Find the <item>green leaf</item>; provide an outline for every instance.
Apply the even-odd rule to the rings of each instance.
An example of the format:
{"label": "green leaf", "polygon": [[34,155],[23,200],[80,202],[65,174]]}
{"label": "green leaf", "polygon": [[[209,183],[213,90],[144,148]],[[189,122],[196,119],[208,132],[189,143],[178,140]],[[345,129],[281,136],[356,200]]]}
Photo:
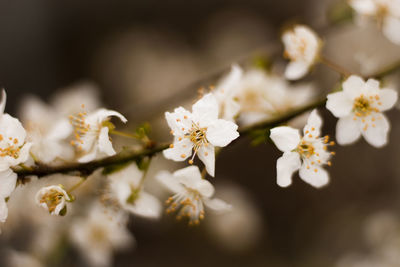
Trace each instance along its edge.
{"label": "green leaf", "polygon": [[261,144],[264,144],[270,141],[269,134],[270,136],[270,129],[262,129],[258,130],[255,130],[250,133],[250,136],[252,139],[251,145],[253,146],[257,146]]}

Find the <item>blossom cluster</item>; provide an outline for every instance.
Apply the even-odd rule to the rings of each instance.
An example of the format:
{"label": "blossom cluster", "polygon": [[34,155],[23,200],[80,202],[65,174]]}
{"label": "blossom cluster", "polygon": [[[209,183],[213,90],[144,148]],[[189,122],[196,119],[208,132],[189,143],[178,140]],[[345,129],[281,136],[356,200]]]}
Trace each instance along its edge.
{"label": "blossom cluster", "polygon": [[[126,248],[135,242],[127,227],[129,214],[155,220],[160,218],[163,208],[160,199],[166,195],[166,213],[175,213],[177,219],[187,218],[189,225],[199,225],[209,211],[219,214],[235,212],[235,206],[219,198],[211,178],[217,176],[216,160],[220,150],[236,141],[241,134],[261,130],[264,140],[270,139],[283,154],[276,162],[276,178],[278,187],[291,186],[294,173],[298,171],[300,179],[317,189],[329,184],[330,176],[327,170],[335,153],[329,149],[336,143],[327,135],[323,135],[323,120],[316,108],[324,106],[338,119],[335,136],[338,145],[350,145],[362,137],[372,146],[379,148],[388,143],[390,124],[384,113],[394,107],[398,98],[397,91],[383,86],[376,78],[365,79],[355,74],[339,73],[343,79],[340,90],[329,93],[319,105],[315,104],[317,94],[315,85],[309,82],[293,82],[306,76],[317,63],[325,63],[322,39],[306,25],[296,25],[283,33],[284,57],[290,61],[281,75],[274,69],[251,68],[245,69],[236,64],[232,65],[230,72],[225,76],[209,91],[200,95],[190,109],[181,106],[165,113],[165,121],[174,140],[167,146],[160,146],[151,139],[145,128],[140,128],[134,133],[119,132],[110,119],[115,118],[125,124],[128,120],[119,112],[103,108],[97,102],[85,99],[67,95],[48,105],[35,98],[29,98],[24,104],[21,121],[5,113],[6,94],[3,89],[0,107],[0,222],[5,223],[8,216],[7,200],[13,199],[12,192],[24,191],[27,187],[22,182],[16,189],[18,177],[25,183],[27,174],[31,176],[56,173],[48,170],[59,170],[71,179],[79,177],[75,184],[54,183],[50,177],[30,177],[33,184],[39,180],[46,181],[34,192],[35,203],[54,218],[61,216],[66,220],[71,220],[71,227],[66,231],[73,244],[83,251],[83,257],[94,266],[106,266],[111,262],[112,250]],[[351,1],[351,5],[358,11],[384,19],[384,31],[395,43],[397,38],[390,29],[399,15],[391,9],[383,14],[381,9],[393,5],[397,6],[397,1]],[[162,152],[165,159],[189,165],[171,172],[165,168],[157,169],[153,180],[148,179],[154,154]],[[120,149],[110,136],[123,136],[135,139],[135,144]],[[309,110],[306,120],[296,122],[291,119],[299,116]],[[89,204],[84,202],[86,195],[91,196]],[[67,215],[67,207],[75,217]],[[68,204],[75,202],[84,204],[80,205]],[[100,177],[101,181],[90,183]],[[304,128],[301,135],[298,127]]]}

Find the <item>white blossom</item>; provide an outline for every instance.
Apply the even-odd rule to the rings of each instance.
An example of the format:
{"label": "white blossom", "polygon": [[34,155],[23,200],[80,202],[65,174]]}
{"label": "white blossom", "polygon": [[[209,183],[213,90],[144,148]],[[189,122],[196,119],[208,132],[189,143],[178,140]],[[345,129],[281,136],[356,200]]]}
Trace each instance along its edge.
{"label": "white blossom", "polygon": [[236,99],[237,90],[240,84],[243,75],[243,71],[238,64],[232,65],[230,73],[221,79],[221,80],[217,85],[213,93],[217,100],[220,108],[220,118],[230,121],[234,121],[235,118],[238,114],[240,110],[240,105]]}
{"label": "white blossom", "polygon": [[62,211],[66,211],[66,202],[71,200],[69,194],[65,191],[63,187],[59,185],[52,185],[45,187],[41,188],[37,193],[35,197],[36,201],[36,204],[48,211],[52,215],[64,215]]}
{"label": "white blossom", "polygon": [[285,71],[285,77],[290,80],[296,80],[301,78],[306,75],[310,68],[314,63],[319,55],[319,53],[321,46],[321,42],[317,34],[308,27],[303,25],[297,25],[283,33],[282,38],[285,48],[284,56],[290,59],[290,61]]}
{"label": "white blossom", "polygon": [[320,137],[320,129],[322,125],[322,120],[314,109],[309,117],[306,125],[303,130],[304,136],[300,136],[299,130],[285,126],[278,127],[271,129],[271,138],[279,150],[285,153],[277,161],[277,184],[282,187],[288,187],[292,182],[292,176],[295,171],[299,170],[300,178],[311,185],[318,188],[326,185],[329,181],[329,175],[323,166],[331,164],[329,160],[333,152],[327,152],[327,145],[333,145],[333,142],[329,142],[329,136]]}
{"label": "white blossom", "polygon": [[168,124],[174,137],[174,142],[169,149],[164,150],[163,153],[166,158],[177,161],[184,161],[192,155],[192,150],[194,150],[193,156],[188,162],[192,164],[196,153],[205,165],[208,173],[213,177],[215,170],[215,147],[224,147],[239,136],[237,129],[238,127],[235,123],[218,118],[219,113],[217,99],[211,94],[207,94],[194,104],[192,108],[192,113],[181,107],[175,109],[173,113],[166,112],[165,116]]}
{"label": "white blossom", "polygon": [[90,206],[89,207],[88,216],[85,218],[79,218],[72,222],[72,226],[70,230],[70,236],[71,240],[77,247],[81,251],[82,255],[90,266],[102,267],[111,266],[113,251],[124,249],[130,246],[134,241],[133,237],[126,227],[127,217],[124,213],[115,211],[110,209],[106,209],[101,204],[97,202]]}
{"label": "white blossom", "polygon": [[358,76],[352,75],[342,83],[343,91],[330,94],[327,96],[328,100],[326,105],[327,109],[331,111],[334,116],[339,118],[336,128],[336,138],[339,144],[344,145],[354,143],[362,135],[368,143],[376,147],[383,147],[387,142],[388,138],[388,134],[390,127],[389,122],[382,112],[391,109],[397,101],[398,95],[395,90],[385,88],[381,89],[378,81],[373,79],[365,81]]}
{"label": "white blossom", "polygon": [[122,170],[109,175],[111,192],[118,201],[119,205],[124,209],[134,214],[145,217],[152,218],[159,218],[161,214],[161,204],[158,199],[144,190],[142,182],[143,177],[143,173],[137,166],[135,162],[126,167]]}
{"label": "white blossom", "polygon": [[381,27],[384,34],[390,41],[396,44],[400,45],[400,0],[349,0],[349,3],[354,10],[360,15],[364,17],[374,17],[378,23]]}
{"label": "white blossom", "polygon": [[111,156],[116,154],[109,137],[109,128],[104,122],[108,122],[111,116],[117,117],[126,124],[127,120],[122,114],[112,110],[102,109],[97,110],[88,114],[82,112],[75,116],[70,116],[70,120],[75,129],[75,136],[76,140],[71,143],[76,146],[77,146],[79,151],[84,154],[78,161],[82,163],[91,161],[103,156]]}
{"label": "white blossom", "polygon": [[249,125],[272,118],[291,109],[300,107],[305,105],[314,98],[315,92],[314,87],[308,83],[304,83],[296,85],[291,85],[284,79],[276,75],[271,74],[259,69],[252,69],[244,73],[235,94],[235,98],[240,107],[240,113],[238,119],[239,125]]}
{"label": "white blossom", "polygon": [[2,92],[2,98],[0,104],[0,222],[5,222],[8,215],[8,211],[5,199],[10,196],[16,185],[17,176],[10,168],[18,165],[27,161],[29,156],[29,152],[31,147],[31,143],[25,143],[26,132],[19,120],[10,116],[10,115],[4,113],[6,102],[6,94],[4,90]]}
{"label": "white blossom", "polygon": [[209,208],[217,212],[223,212],[231,210],[231,206],[222,200],[216,198],[210,199],[214,194],[215,190],[212,184],[208,181],[202,178],[201,174],[197,166],[190,166],[176,171],[172,174],[166,171],[159,172],[156,177],[164,186],[175,194],[165,202],[170,205],[166,212],[170,213],[179,210],[177,217],[177,219],[181,219],[183,217],[187,217],[189,220],[189,224],[197,224],[205,217],[204,205]]}

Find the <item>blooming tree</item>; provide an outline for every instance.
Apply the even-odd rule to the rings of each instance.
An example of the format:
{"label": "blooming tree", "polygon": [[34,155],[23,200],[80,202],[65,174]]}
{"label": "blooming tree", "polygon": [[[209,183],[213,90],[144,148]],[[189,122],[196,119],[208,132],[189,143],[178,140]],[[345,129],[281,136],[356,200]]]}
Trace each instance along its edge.
{"label": "blooming tree", "polygon": [[[28,185],[46,181],[35,192],[34,201],[41,209],[43,216],[61,219],[72,226],[64,230],[72,244],[82,251],[84,259],[93,266],[109,266],[114,250],[125,248],[133,244],[134,238],[127,228],[129,215],[155,220],[161,218],[163,208],[160,201],[166,195],[167,213],[175,213],[178,219],[186,219],[189,225],[197,225],[207,217],[206,212],[222,214],[235,211],[235,206],[215,196],[219,191],[212,183],[218,179],[216,161],[220,151],[244,136],[252,138],[255,144],[270,141],[284,154],[276,160],[276,178],[278,187],[287,187],[292,184],[294,173],[298,171],[301,179],[318,190],[336,178],[329,174],[326,167],[331,165],[331,158],[336,153],[329,148],[335,144],[328,135],[322,135],[323,118],[317,110],[325,108],[338,118],[335,133],[330,133],[340,145],[350,145],[363,136],[368,143],[377,148],[384,147],[389,141],[390,122],[383,113],[393,108],[398,100],[398,93],[380,81],[385,76],[398,69],[400,63],[370,77],[362,77],[324,57],[322,38],[307,25],[295,25],[282,33],[285,58],[290,60],[282,72],[277,68],[262,69],[233,64],[229,73],[220,79],[215,87],[195,98],[191,109],[180,105],[171,112],[166,111],[164,125],[169,128],[174,140],[169,143],[160,142],[152,137],[148,123],[141,125],[134,131],[117,129],[118,123],[127,123],[125,116],[118,112],[101,107],[95,99],[88,105],[77,101],[96,97],[88,93],[58,99],[54,105],[48,105],[33,97],[26,102],[21,122],[5,112],[6,94],[3,89],[0,107],[0,223],[6,223],[8,214],[7,201],[13,200],[13,190],[24,190]],[[394,43],[400,43],[400,6],[398,0],[350,0],[350,5],[359,15],[376,18],[381,24],[383,33]],[[319,64],[324,64],[340,75],[340,89],[334,88],[328,95],[318,98],[317,86],[311,82],[293,82],[307,76]],[[148,171],[158,163],[154,159],[158,154],[163,155],[165,159],[181,163],[185,161],[191,166],[176,167],[172,173],[161,165],[155,175]],[[71,180],[79,179],[72,184],[52,183],[51,176],[61,174]],[[292,121],[305,114],[308,118],[301,122],[302,135]],[[131,138],[134,143],[114,142],[119,137]],[[156,178],[149,182],[149,175]]]}

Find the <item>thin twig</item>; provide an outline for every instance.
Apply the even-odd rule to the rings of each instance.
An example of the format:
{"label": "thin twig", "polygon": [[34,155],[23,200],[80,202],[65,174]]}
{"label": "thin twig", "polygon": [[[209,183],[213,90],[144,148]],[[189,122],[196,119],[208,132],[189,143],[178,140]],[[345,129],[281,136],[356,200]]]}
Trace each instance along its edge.
{"label": "thin twig", "polygon": [[319,60],[322,64],[326,65],[326,66],[342,75],[342,76],[347,77],[353,74],[352,72],[335,63],[329,59],[322,55],[320,55]]}

